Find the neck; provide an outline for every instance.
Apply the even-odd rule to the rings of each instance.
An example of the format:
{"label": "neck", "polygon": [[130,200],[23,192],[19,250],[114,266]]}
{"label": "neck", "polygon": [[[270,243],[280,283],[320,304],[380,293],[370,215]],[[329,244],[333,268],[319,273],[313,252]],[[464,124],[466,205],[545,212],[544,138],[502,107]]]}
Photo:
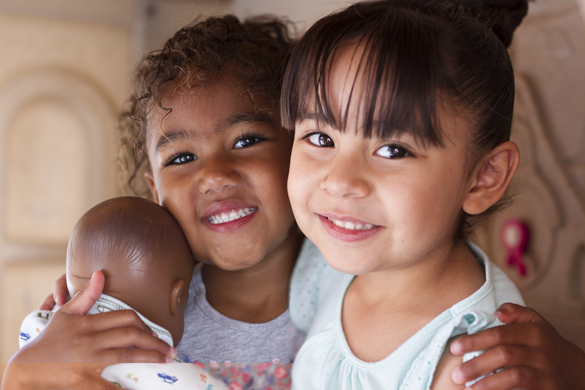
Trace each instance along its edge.
{"label": "neck", "polygon": [[385,305],[397,305],[412,308],[414,304],[430,303],[438,314],[445,310],[457,302],[474,293],[486,281],[483,269],[465,242],[438,249],[412,266],[357,276],[352,285],[354,292],[359,291],[363,299]]}
{"label": "neck", "polygon": [[294,225],[287,239],[255,265],[246,269],[235,271],[227,271],[215,266],[207,264],[203,265],[202,275],[206,290],[206,297],[210,305],[220,313],[235,320],[251,323],[263,323],[274,319],[287,310],[288,306],[290,278],[304,237]]}
{"label": "neck", "polygon": [[462,243],[436,250],[410,266],[357,276],[347,290],[343,304],[342,317],[343,329],[350,348],[357,357],[370,362],[378,361],[386,357],[434,318],[460,301],[471,295],[481,287],[485,281],[485,273],[466,244]]}

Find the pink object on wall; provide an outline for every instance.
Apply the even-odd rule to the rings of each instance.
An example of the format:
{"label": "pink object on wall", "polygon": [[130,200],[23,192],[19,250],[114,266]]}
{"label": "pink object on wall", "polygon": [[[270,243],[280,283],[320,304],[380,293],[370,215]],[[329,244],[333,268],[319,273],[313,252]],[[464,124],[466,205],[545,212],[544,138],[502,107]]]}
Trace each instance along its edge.
{"label": "pink object on wall", "polygon": [[523,259],[523,255],[527,250],[529,242],[529,230],[527,225],[518,219],[509,219],[503,224],[501,232],[501,241],[503,246],[507,253],[507,259],[506,264],[511,267],[517,266],[517,271],[520,276],[525,276],[527,272],[526,266]]}

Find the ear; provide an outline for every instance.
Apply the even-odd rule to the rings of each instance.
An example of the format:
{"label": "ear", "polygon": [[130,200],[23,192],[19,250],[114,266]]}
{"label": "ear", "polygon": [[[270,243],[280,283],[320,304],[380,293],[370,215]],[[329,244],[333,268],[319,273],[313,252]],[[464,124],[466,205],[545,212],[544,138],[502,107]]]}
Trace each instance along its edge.
{"label": "ear", "polygon": [[471,187],[465,198],[463,205],[463,209],[467,214],[476,215],[485,211],[499,200],[504,194],[519,165],[519,151],[517,145],[510,140],[501,144],[490,152],[482,161],[476,169],[471,183]]}
{"label": "ear", "polygon": [[160,205],[159,200],[158,193],[155,184],[154,177],[151,170],[146,170],[144,174],[151,192],[154,202],[155,202]]}
{"label": "ear", "polygon": [[177,315],[181,306],[181,296],[183,292],[185,282],[181,278],[174,281],[171,292],[170,301],[170,314],[173,316]]}

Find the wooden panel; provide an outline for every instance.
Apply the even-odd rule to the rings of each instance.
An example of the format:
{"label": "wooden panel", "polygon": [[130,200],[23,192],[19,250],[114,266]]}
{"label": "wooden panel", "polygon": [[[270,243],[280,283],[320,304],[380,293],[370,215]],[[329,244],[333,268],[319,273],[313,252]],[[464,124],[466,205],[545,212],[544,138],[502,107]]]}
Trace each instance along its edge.
{"label": "wooden panel", "polygon": [[0,327],[2,331],[0,362],[6,362],[18,348],[18,339],[22,322],[25,316],[37,309],[44,300],[53,290],[54,283],[65,271],[65,259],[56,261],[44,260],[7,264],[3,269],[1,283],[4,303],[0,308]]}

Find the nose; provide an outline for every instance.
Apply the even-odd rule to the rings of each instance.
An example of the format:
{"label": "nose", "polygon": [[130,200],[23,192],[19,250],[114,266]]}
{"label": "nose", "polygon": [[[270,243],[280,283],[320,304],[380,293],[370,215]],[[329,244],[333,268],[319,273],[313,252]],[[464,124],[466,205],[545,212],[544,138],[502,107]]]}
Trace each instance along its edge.
{"label": "nose", "polygon": [[363,158],[354,154],[338,153],[329,161],[326,167],[327,171],[321,182],[321,189],[325,191],[334,197],[341,198],[360,198],[368,196],[371,191],[371,186],[366,177],[367,165]]}
{"label": "nose", "polygon": [[240,183],[241,177],[236,168],[236,162],[232,161],[226,156],[222,156],[217,158],[209,159],[200,165],[197,175],[199,176],[197,183],[199,193],[204,194],[209,194],[223,191],[229,188],[236,187]]}

